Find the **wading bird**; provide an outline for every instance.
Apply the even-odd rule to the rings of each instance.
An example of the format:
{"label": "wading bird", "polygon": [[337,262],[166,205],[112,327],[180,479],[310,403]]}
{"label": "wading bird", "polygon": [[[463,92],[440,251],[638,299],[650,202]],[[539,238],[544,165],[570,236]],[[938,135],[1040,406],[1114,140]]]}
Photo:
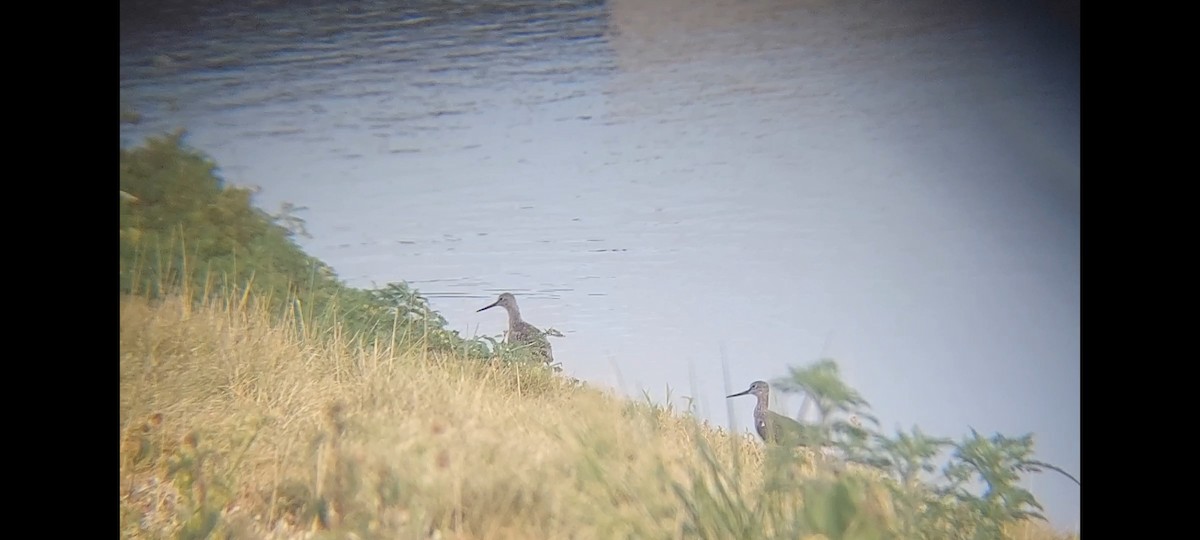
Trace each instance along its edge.
{"label": "wading bird", "polygon": [[503,307],[508,312],[509,325],[506,338],[507,342],[519,346],[528,346],[535,357],[549,365],[553,363],[553,357],[551,347],[544,333],[534,326],[522,319],[515,297],[510,293],[505,292],[499,295],[498,299],[493,303],[476,311],[480,312],[498,306]]}
{"label": "wading bird", "polygon": [[789,417],[768,410],[769,398],[769,385],[764,381],[759,380],[752,383],[746,391],[726,396],[730,398],[750,394],[758,399],[753,413],[756,431],[764,441],[783,445],[796,446],[812,446],[816,441],[815,434],[812,429]]}

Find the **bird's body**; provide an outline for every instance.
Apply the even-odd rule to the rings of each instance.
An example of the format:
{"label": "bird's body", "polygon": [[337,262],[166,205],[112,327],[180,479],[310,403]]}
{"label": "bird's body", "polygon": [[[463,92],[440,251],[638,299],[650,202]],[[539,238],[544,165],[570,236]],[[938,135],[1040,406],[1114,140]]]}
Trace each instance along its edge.
{"label": "bird's body", "polygon": [[756,430],[763,439],[782,444],[790,436],[796,436],[796,446],[807,446],[806,430],[802,424],[791,418],[768,410],[764,413],[755,417]]}
{"label": "bird's body", "polygon": [[514,296],[510,293],[502,293],[495,302],[476,311],[480,312],[498,306],[504,307],[508,314],[509,324],[506,339],[508,343],[519,346],[527,346],[532,354],[539,360],[547,364],[553,364],[552,349],[544,333],[533,325],[523,320]]}
{"label": "bird's body", "polygon": [[814,442],[814,435],[809,428],[794,419],[769,410],[769,387],[765,381],[754,381],[748,390],[727,396],[729,398],[750,394],[758,399],[754,410],[755,430],[765,442],[793,446],[811,446]]}

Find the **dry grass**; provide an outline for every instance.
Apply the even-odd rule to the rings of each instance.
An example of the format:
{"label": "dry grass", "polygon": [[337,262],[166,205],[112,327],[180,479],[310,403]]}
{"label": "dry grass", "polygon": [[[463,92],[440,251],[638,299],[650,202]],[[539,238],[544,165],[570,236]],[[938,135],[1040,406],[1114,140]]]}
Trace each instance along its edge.
{"label": "dry grass", "polygon": [[[120,313],[121,391],[121,538],[676,538],[705,536],[696,508],[724,508],[729,502],[689,503],[690,494],[718,493],[730,476],[713,470],[739,471],[745,481],[732,501],[754,501],[765,491],[760,472],[768,460],[757,441],[580,385],[539,368],[462,361],[455,358],[308,341],[289,326],[272,324],[260,311],[216,306],[192,309],[175,299],[153,305],[140,298],[122,297]],[[884,523],[890,519],[879,489],[865,491],[866,513]],[[1021,529],[1013,538],[1052,538],[1045,529]],[[819,471],[807,465],[791,472],[814,479]]]}

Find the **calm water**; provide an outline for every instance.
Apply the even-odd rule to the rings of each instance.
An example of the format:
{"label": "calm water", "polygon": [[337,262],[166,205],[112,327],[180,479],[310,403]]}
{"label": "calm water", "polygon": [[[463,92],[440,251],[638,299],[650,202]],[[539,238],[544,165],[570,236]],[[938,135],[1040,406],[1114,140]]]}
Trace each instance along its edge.
{"label": "calm water", "polygon": [[[747,429],[753,400],[724,400],[722,396],[825,355],[839,360],[845,378],[868,398],[886,427],[919,425],[927,432],[957,437],[969,431],[1036,434],[1041,457],[1079,475],[1079,79],[1077,10],[1049,10],[1039,21],[971,2],[756,1],[602,2],[287,2],[122,6],[121,100],[144,116],[140,125],[121,127],[123,143],[180,126],[188,128],[190,143],[213,156],[230,182],[262,187],[256,202],[271,211],[285,200],[303,206],[311,238],[301,244],[357,287],[406,279],[463,333],[499,334],[506,323],[500,312],[474,313],[504,290],[516,293],[526,319],[565,334],[553,340],[556,357],[572,375],[627,392],[694,396],[704,417]],[[1031,483],[1057,527],[1078,527],[1079,489],[1067,480],[1047,473]],[[795,414],[801,400],[782,395],[772,408]]]}

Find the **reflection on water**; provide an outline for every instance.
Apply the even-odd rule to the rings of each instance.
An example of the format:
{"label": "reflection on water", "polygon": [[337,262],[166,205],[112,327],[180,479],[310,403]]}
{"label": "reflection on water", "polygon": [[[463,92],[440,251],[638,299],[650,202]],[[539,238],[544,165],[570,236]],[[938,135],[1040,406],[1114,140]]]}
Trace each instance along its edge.
{"label": "reflection on water", "polygon": [[[126,142],[178,126],[188,127],[191,143],[213,156],[230,182],[262,186],[257,202],[269,210],[286,201],[308,207],[306,250],[332,265],[353,286],[408,280],[461,332],[498,334],[505,321],[473,313],[502,291],[515,292],[530,323],[563,331],[552,346],[571,375],[636,393],[639,388],[695,395],[702,414],[724,424],[724,394],[824,354],[837,358],[848,381],[867,396],[886,426],[919,424],[928,431],[957,436],[968,426],[1008,433],[1036,432],[1043,458],[1079,473],[1079,153],[1078,50],[1053,41],[1054,22],[1034,26],[998,7],[968,2],[768,1],[426,2],[164,4],[122,7],[121,100],[143,115],[141,124],[121,128]],[[1056,524],[1070,527],[1078,517],[1078,490],[1046,480],[1034,486]],[[734,425],[744,429],[752,404],[736,404]],[[722,380],[723,360],[734,380]]]}

